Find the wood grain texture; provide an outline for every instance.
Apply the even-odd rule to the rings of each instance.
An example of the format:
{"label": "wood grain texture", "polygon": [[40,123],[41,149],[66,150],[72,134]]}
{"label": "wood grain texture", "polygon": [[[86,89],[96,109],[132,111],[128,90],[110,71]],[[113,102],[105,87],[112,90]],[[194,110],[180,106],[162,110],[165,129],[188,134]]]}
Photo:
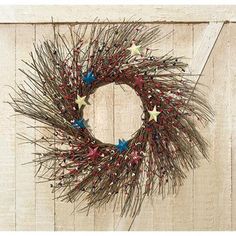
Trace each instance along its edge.
{"label": "wood grain texture", "polygon": [[16,153],[15,147],[16,143],[16,138],[15,125],[16,125],[14,113],[11,107],[5,102],[9,100],[9,94],[10,90],[14,97],[14,93],[9,86],[15,87],[15,25],[0,25],[0,45],[1,57],[2,59],[0,65],[1,73],[0,86],[1,90],[0,115],[0,141],[0,158],[1,162],[0,169],[0,227],[1,230],[15,230],[16,228],[16,169],[16,161],[15,157]]}
{"label": "wood grain texture", "polygon": [[236,230],[236,108],[235,104],[236,98],[236,65],[235,61],[236,55],[236,47],[235,43],[236,37],[236,25],[234,24],[230,24],[229,27],[230,33],[229,37],[229,41],[230,45],[229,44],[230,53],[229,58],[230,64],[229,62],[230,72],[230,90],[231,88],[230,95],[231,119],[231,161],[232,189],[231,201],[232,205],[232,214],[231,216],[232,230]]}
{"label": "wood grain texture", "polygon": [[[36,195],[35,172],[35,166],[33,163],[25,164],[31,161],[33,154],[35,151],[35,145],[27,143],[27,145],[24,140],[16,139],[16,145],[15,149],[16,153],[16,196],[16,230],[36,230]],[[19,71],[19,67],[26,70],[30,69],[22,62],[22,58],[29,61],[29,53],[33,48],[33,44],[35,40],[35,25],[25,25],[21,26],[17,25],[16,28],[16,42],[15,46],[16,64],[16,84],[23,84],[25,79],[25,75]],[[34,120],[27,118],[21,115],[16,115],[16,134],[20,133],[25,136],[30,137],[33,141],[35,138],[35,130],[29,127],[34,125]]]}
{"label": "wood grain texture", "polygon": [[229,27],[224,27],[220,36],[219,37],[214,49],[213,54],[214,82],[213,81],[214,97],[215,125],[214,128],[214,156],[216,171],[217,173],[214,180],[216,185],[216,190],[215,194],[217,195],[216,201],[215,217],[216,215],[216,223],[215,227],[219,230],[225,230],[231,228],[231,163],[231,119],[230,115],[231,111],[230,106],[230,84],[229,65],[228,61],[229,55],[229,45],[228,41],[229,33]]}
{"label": "wood grain texture", "polygon": [[[75,220],[74,222],[75,226],[75,230],[86,231],[90,231],[94,230],[95,211],[94,208],[91,208],[88,213],[88,211],[83,212],[79,211],[79,208],[78,203],[75,203],[75,213],[74,211],[75,216]],[[94,105],[95,101],[95,97],[94,94],[90,96],[89,101],[89,105],[86,106],[84,110],[84,119],[89,121],[88,122],[90,127],[89,127],[92,133],[94,134],[95,126],[95,120],[94,111],[95,107]],[[81,203],[80,207],[81,207],[85,206],[85,202],[84,204]]]}
{"label": "wood grain texture", "polygon": [[[54,195],[52,192],[52,188],[51,188],[49,183],[45,182],[47,183],[37,183],[36,185],[36,230],[38,230],[43,231],[41,230],[53,231],[55,228],[55,206]],[[40,42],[42,42],[46,39],[54,40],[53,39],[53,29],[52,25],[35,25],[35,38],[36,44],[40,44]],[[40,138],[44,136],[44,135],[48,135],[48,132],[42,131],[41,132],[43,133],[36,132],[35,137],[36,138]],[[37,152],[44,151],[39,147],[35,147]],[[43,180],[37,177],[36,178],[37,182],[41,181]],[[36,122],[37,125],[40,122]]]}
{"label": "wood grain texture", "polygon": [[[193,230],[193,193],[192,189],[193,183],[193,171],[191,170],[187,173],[187,177],[177,193],[176,197],[173,197],[173,206],[172,204],[173,212],[172,218],[173,222],[173,230]],[[193,29],[191,24],[174,24],[174,43],[173,41],[174,54],[176,56],[184,56],[184,61],[189,64],[191,62],[193,50],[192,46],[193,34]]]}
{"label": "wood grain texture", "polygon": [[[79,207],[83,207],[87,203],[83,202],[85,203],[81,203],[80,202],[80,206],[78,206],[79,203],[75,203],[75,220],[74,222],[75,226],[75,230],[94,230],[95,224],[95,210],[96,209],[92,208],[83,212],[79,211]],[[96,95],[92,94],[89,99],[89,105],[86,105],[84,109],[84,119],[88,121],[89,128],[93,135],[95,135],[95,96]],[[85,33],[85,38],[88,38],[89,30],[89,28],[86,34]],[[64,26],[65,31],[68,31],[70,29],[65,27]],[[74,30],[74,27],[71,28]]]}
{"label": "wood grain texture", "polygon": [[131,6],[123,5],[64,5],[33,6],[28,5],[26,6],[0,6],[0,22],[5,23],[52,23],[52,16],[54,22],[64,23],[71,22],[93,22],[98,15],[101,21],[106,21],[108,18],[110,22],[117,22],[121,21],[125,18],[128,20],[139,20],[141,15],[142,21],[149,22],[197,22],[220,21],[225,21],[236,22],[236,6],[233,5],[229,6],[222,6],[206,5],[202,6],[198,5],[177,5],[173,6],[163,5],[133,5]]}
{"label": "wood grain texture", "polygon": [[[104,142],[109,142],[114,143],[114,98],[113,96],[114,92],[113,83],[103,87],[97,90],[95,94],[94,109],[94,132],[95,136]],[[95,210],[94,229],[99,231],[114,230],[114,223],[113,204],[109,203],[103,207]]]}
{"label": "wood grain texture", "polygon": [[[236,48],[235,44],[236,24],[225,24],[199,80],[207,87],[202,87],[216,114],[214,122],[201,131],[210,144],[209,149],[210,162],[202,160],[200,168],[188,173],[187,179],[176,196],[168,195],[164,200],[159,196],[154,196],[144,203],[141,214],[137,218],[130,230],[225,230],[236,229],[236,178],[235,171],[236,167],[235,148],[235,81],[236,69],[235,62]],[[34,132],[24,127],[20,121],[29,122],[24,118],[11,116],[13,112],[9,105],[2,102],[9,99],[8,95],[10,88],[4,85],[15,86],[15,80],[19,81],[23,80],[23,76],[17,71],[17,67],[22,67],[21,59],[27,59],[33,41],[39,42],[41,38],[53,38],[52,25],[29,25],[20,24],[16,25],[0,25],[0,44],[1,56],[0,60],[1,76],[0,82],[2,95],[0,105],[0,153],[0,200],[5,203],[0,205],[0,230],[7,230],[127,230],[131,222],[129,217],[120,219],[118,210],[114,212],[111,204],[102,209],[92,209],[89,215],[75,211],[76,205],[53,200],[53,196],[49,184],[35,184],[36,178],[34,177],[35,169],[34,165],[21,166],[21,163],[32,160],[31,154],[34,149],[34,145],[21,146],[16,138],[16,132],[20,131],[34,137]],[[128,138],[140,125],[140,117],[141,111],[139,99],[130,88],[110,84],[99,89],[90,99],[90,105],[86,106],[85,113],[85,118],[89,118],[89,123],[95,136],[105,142],[117,143],[118,138]],[[157,45],[160,49],[156,53],[164,54],[174,48],[174,55],[187,57],[186,61],[190,63],[201,43],[202,35],[207,25],[208,24],[167,24],[161,25],[163,33],[168,33],[174,28],[175,32]],[[65,25],[59,27],[61,32],[67,32],[69,28]]]}
{"label": "wood grain texture", "polygon": [[194,79],[197,81],[203,70],[205,66],[217,40],[222,28],[223,28],[224,23],[222,22],[210,22],[206,27],[203,32],[201,32],[202,37],[201,38],[198,47],[195,47],[194,52],[194,56],[191,62],[190,66],[190,70],[192,74],[197,75]]}
{"label": "wood grain texture", "polygon": [[[119,139],[123,139],[128,140],[140,127],[142,123],[141,119],[142,111],[141,106],[141,102],[140,98],[136,95],[135,91],[126,85],[116,85],[114,88],[114,138],[116,145]],[[145,199],[143,206],[146,210],[139,215],[137,217],[131,229],[140,229],[140,220],[142,221],[142,225],[145,226],[142,230],[148,230],[152,229],[152,208],[148,205],[150,204],[149,199]],[[128,230],[132,222],[132,217],[128,216],[124,218],[120,218],[120,213],[117,209],[115,216],[115,230]]]}
{"label": "wood grain texture", "polygon": [[[153,230],[172,230],[173,228],[173,223],[172,218],[173,210],[172,205],[173,207],[173,197],[171,191],[171,187],[167,187],[165,192],[163,196],[161,195],[154,196],[153,211],[154,211],[153,216]],[[161,25],[161,32],[162,36],[166,36],[156,45],[159,49],[156,53],[157,56],[168,54],[173,55],[173,51],[174,25],[172,24]]]}
{"label": "wood grain texture", "polygon": [[[58,231],[71,231],[75,230],[75,203],[68,202],[63,202],[59,199],[56,198],[55,201],[55,230]],[[69,46],[70,45],[72,45],[70,38],[70,31],[68,25],[62,25],[58,26],[58,32],[65,38],[63,39],[68,39]],[[56,196],[57,197],[58,197],[57,193]]]}
{"label": "wood grain texture", "polygon": [[[194,230],[206,230],[211,229],[214,225],[214,212],[215,196],[214,177],[216,174],[214,166],[214,157],[212,153],[213,143],[213,135],[212,133],[214,124],[209,123],[206,128],[201,128],[201,133],[207,140],[210,146],[209,154],[210,162],[203,160],[201,162],[201,167],[195,170],[194,171],[194,207]],[[213,79],[213,61],[211,55],[206,66],[200,78],[200,83],[204,83],[205,87],[202,88],[207,97],[208,101],[210,101],[210,105],[212,105],[213,100],[213,91],[211,86]],[[193,29],[194,31],[194,43],[193,45],[194,49],[194,53],[199,46],[202,34],[207,26],[206,24],[201,24],[199,25],[195,25]]]}

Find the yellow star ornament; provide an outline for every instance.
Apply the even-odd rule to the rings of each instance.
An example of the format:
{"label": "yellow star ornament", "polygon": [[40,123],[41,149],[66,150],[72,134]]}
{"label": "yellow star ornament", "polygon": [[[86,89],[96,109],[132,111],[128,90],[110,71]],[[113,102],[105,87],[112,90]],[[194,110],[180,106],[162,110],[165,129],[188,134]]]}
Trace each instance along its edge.
{"label": "yellow star ornament", "polygon": [[135,45],[135,43],[132,43],[132,46],[126,49],[130,51],[132,56],[136,55],[140,55],[141,53],[141,45]]}
{"label": "yellow star ornament", "polygon": [[77,100],[76,98],[75,102],[76,104],[77,102],[79,109],[84,105],[88,105],[87,104],[85,100],[86,96],[82,97],[81,98],[78,94],[77,96]]}
{"label": "yellow star ornament", "polygon": [[150,115],[149,121],[153,120],[157,121],[157,119],[158,115],[162,112],[160,112],[156,110],[156,106],[154,106],[153,110],[149,110],[151,111],[148,110],[149,115]]}

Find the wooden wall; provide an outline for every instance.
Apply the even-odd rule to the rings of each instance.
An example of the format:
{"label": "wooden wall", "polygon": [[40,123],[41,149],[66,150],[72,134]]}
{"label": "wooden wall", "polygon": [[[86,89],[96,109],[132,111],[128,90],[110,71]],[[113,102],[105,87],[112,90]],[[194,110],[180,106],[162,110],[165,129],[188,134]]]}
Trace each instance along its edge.
{"label": "wooden wall", "polygon": [[[210,162],[203,160],[199,169],[189,172],[185,183],[176,196],[167,196],[164,200],[159,196],[155,196],[145,201],[141,213],[136,219],[131,230],[236,230],[236,132],[236,98],[236,23],[225,23],[205,67],[200,80],[206,86],[204,90],[215,112],[215,119],[213,123],[208,125],[202,132],[208,139],[210,146]],[[73,211],[75,205],[54,200],[48,183],[36,184],[35,169],[34,164],[22,165],[23,163],[31,161],[36,147],[32,145],[20,145],[21,141],[16,138],[16,133],[22,132],[37,139],[35,131],[25,127],[35,122],[20,116],[13,116],[14,112],[9,105],[2,102],[9,100],[10,86],[14,87],[16,82],[22,82],[25,78],[17,69],[24,67],[21,60],[29,58],[29,53],[32,49],[33,43],[52,36],[52,25],[36,23],[32,24],[12,24],[0,24],[0,84],[1,88],[0,105],[0,230],[127,230],[131,221],[130,217],[119,219],[119,215],[108,206],[102,210],[94,209],[89,216]],[[86,116],[90,118],[90,123],[96,136],[104,141],[115,142],[119,137],[127,138],[139,127],[141,110],[140,101],[133,91],[125,86],[122,88],[113,84],[100,89],[90,99],[92,105],[87,107]],[[158,44],[160,55],[173,49],[173,55],[186,56],[186,61],[190,63],[195,54],[202,37],[203,32],[209,23],[164,23],[160,24],[163,35],[173,30],[174,32]],[[58,24],[59,32],[67,32],[67,25]]]}

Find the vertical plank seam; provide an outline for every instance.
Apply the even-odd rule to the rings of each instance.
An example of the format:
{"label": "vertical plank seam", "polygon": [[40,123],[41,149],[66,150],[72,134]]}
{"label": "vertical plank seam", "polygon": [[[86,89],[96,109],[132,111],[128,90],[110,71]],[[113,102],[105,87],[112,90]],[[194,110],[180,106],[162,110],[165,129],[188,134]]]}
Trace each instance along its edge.
{"label": "vertical plank seam", "polygon": [[[116,84],[112,83],[112,127],[113,145],[115,142],[115,101],[114,103],[115,99],[115,85]],[[113,231],[117,230],[116,229],[116,221],[115,223],[116,219],[115,214],[116,210],[114,209],[113,208],[114,213],[112,214],[113,218]]]}
{"label": "vertical plank seam", "polygon": [[230,162],[230,198],[230,230],[232,227],[232,158],[231,151],[232,143],[231,139],[232,133],[232,124],[231,120],[232,118],[231,101],[231,80],[230,63],[229,64],[230,56],[230,50],[229,35],[230,37],[229,30],[229,25],[226,25],[227,29],[227,64],[227,68],[229,79],[227,85],[227,91],[229,94],[229,99],[228,103],[229,109],[229,120],[230,124],[229,126],[230,130],[229,141],[230,148],[229,146]]}
{"label": "vertical plank seam", "polygon": [[[192,177],[191,196],[191,212],[192,210],[191,214],[192,220],[191,218],[192,231],[193,229],[193,223],[194,219],[193,221],[194,214],[193,210],[194,206],[194,167],[191,172]],[[191,61],[193,58],[193,53],[194,49],[193,44],[194,39],[193,30],[193,26],[191,23],[191,48],[192,46],[191,50],[191,54],[192,56]],[[194,147],[193,144],[191,148],[193,153],[194,153]],[[193,121],[195,124],[195,120],[193,116]]]}
{"label": "vertical plank seam", "polygon": [[[73,222],[74,220],[73,225],[73,229],[75,232],[75,224],[76,210],[76,205],[74,200],[73,205]],[[74,32],[75,30],[75,26],[73,26],[71,25],[70,27],[70,24],[68,28],[70,28],[70,30]],[[71,37],[74,37],[74,36],[71,35]],[[73,42],[73,38],[71,39]]]}
{"label": "vertical plank seam", "polygon": [[[214,123],[213,128],[213,133],[211,138],[212,140],[212,148],[213,152],[212,155],[212,159],[215,163],[216,162],[215,151],[215,141],[216,125],[216,120],[215,118],[213,125]],[[212,70],[213,84],[215,81],[215,53],[213,53],[212,60]],[[214,108],[215,108],[216,102],[215,95],[216,97],[215,92],[215,85],[214,87],[213,96],[214,100],[213,104],[212,102]],[[217,225],[216,226],[214,221],[214,230],[219,230],[219,226]],[[217,223],[216,212],[217,208],[214,212],[214,218],[216,218],[216,223]]]}
{"label": "vertical plank seam", "polygon": [[[16,195],[17,197],[16,188],[16,179],[17,181],[16,174],[16,163],[17,165],[16,160],[16,137],[17,139],[16,134],[16,115],[14,111],[15,118],[14,116],[14,120],[15,135],[14,150],[15,155],[14,159],[15,157],[14,166],[14,170],[15,174],[14,178],[15,186],[15,197],[14,195],[15,210],[14,214],[15,232],[17,228],[16,216],[17,212],[16,211]],[[17,27],[15,23],[14,32],[14,45],[15,49],[14,53],[15,58],[14,63],[15,71],[14,78],[15,76],[14,81],[15,79],[14,83],[15,90],[16,88],[16,27]],[[15,99],[16,97],[16,91],[15,93]]]}
{"label": "vertical plank seam", "polygon": [[[230,214],[231,220],[231,225],[230,229],[233,230],[233,173],[233,163],[232,144],[232,134],[233,130],[232,107],[232,78],[233,76],[231,72],[231,41],[229,40],[228,41],[228,62],[229,80],[229,97],[230,115],[230,158],[231,156],[230,160],[231,168],[230,167],[231,175],[231,192],[230,196],[231,206],[231,210]],[[228,26],[227,24],[227,30],[228,40],[229,38],[230,39],[231,33],[231,22]]]}
{"label": "vertical plank seam", "polygon": [[114,89],[115,85],[113,82],[112,91],[112,96],[113,94],[112,101],[113,106],[112,113],[113,111],[112,118],[112,125],[113,125],[112,129],[113,143],[115,143],[115,105],[114,107],[115,103],[114,100],[115,102],[115,87]]}
{"label": "vertical plank seam", "polygon": [[[54,233],[56,230],[56,194],[54,190],[53,195],[53,220],[54,222],[53,221]],[[56,162],[54,159],[54,174],[55,176],[55,172]],[[51,26],[54,32],[54,30],[57,30],[55,29],[56,25],[55,27],[52,23]],[[53,40],[55,44],[55,35],[53,31],[54,37],[54,39]],[[54,185],[54,187],[56,182],[54,178],[53,185]],[[54,138],[54,148],[55,146],[55,136]],[[59,32],[59,27],[57,25],[58,29],[57,29]]]}
{"label": "vertical plank seam", "polygon": [[[172,24],[172,33],[173,31],[172,38],[172,45],[171,43],[172,57],[174,53],[174,52],[173,48],[174,49],[175,32],[175,24]],[[173,206],[174,200],[173,198],[174,196],[172,191],[171,202],[171,206],[172,210],[171,211],[172,215],[172,219],[171,230],[175,229],[174,228],[173,217]]]}
{"label": "vertical plank seam", "polygon": [[[181,225],[182,230],[186,230],[186,227],[193,229],[193,219],[191,218],[193,213],[192,214],[193,202],[193,195],[192,186],[188,186],[187,189],[187,193],[189,194],[188,203],[188,210],[190,211],[188,215],[188,220],[187,227],[184,221],[182,220],[181,219],[181,224],[179,224],[178,220],[176,219],[180,217],[178,210],[176,207],[176,202],[178,202],[181,187],[182,189],[183,185],[187,185],[186,184],[186,180],[188,178],[192,178],[190,180],[190,183],[193,183],[193,173],[191,169],[190,167],[190,169],[187,173],[188,175],[186,179],[185,179],[183,180],[183,184],[182,186],[179,186],[176,193],[173,196],[173,200],[172,209],[174,209],[173,213],[172,214],[172,230],[179,230],[178,227],[179,227],[178,224],[180,225]],[[177,42],[176,39],[175,35],[176,25],[178,23],[174,23],[176,24],[173,24],[173,45],[172,47],[175,55],[177,47],[175,43]],[[190,48],[190,52],[192,52],[184,59],[188,59],[191,57],[193,48]],[[189,30],[191,31],[190,34],[191,37],[190,40],[193,40],[192,37],[192,25]],[[188,26],[191,25],[187,23],[184,25]],[[192,47],[192,41],[190,43],[190,47]],[[190,149],[192,150],[192,145],[190,145]]]}
{"label": "vertical plank seam", "polygon": [[[36,187],[37,189],[36,184],[36,161],[34,164],[34,194],[35,200],[34,198],[35,202],[35,230],[37,230],[37,206],[36,191],[37,190]],[[34,128],[34,149],[35,155],[34,153],[34,158],[36,158],[36,128]],[[36,43],[36,25],[35,23],[33,27],[34,29],[34,37],[33,42]],[[36,127],[36,121],[34,118],[34,124]]]}
{"label": "vertical plank seam", "polygon": [[[173,213],[174,213],[173,209],[174,211],[175,199],[174,199],[176,196],[172,194],[171,199],[172,197],[171,205],[172,211],[172,221],[171,230],[174,230],[174,215]],[[173,28],[172,43],[172,55],[174,54],[174,50],[175,50],[174,46],[175,38],[175,24],[173,24]]]}
{"label": "vertical plank seam", "polygon": [[229,146],[230,152],[230,172],[230,230],[232,227],[232,159],[231,150],[232,144],[231,140],[232,130],[232,124],[231,120],[232,116],[231,105],[231,79],[230,64],[229,62],[230,58],[230,53],[229,32],[229,28],[227,24],[227,32],[226,30],[227,38],[227,69],[229,78],[227,82],[227,90],[226,90],[229,94],[229,99],[228,103],[229,109],[229,122],[230,122],[229,126],[230,130],[229,141],[230,148]]}
{"label": "vertical plank seam", "polygon": [[[198,67],[197,71],[193,66],[197,63],[195,58],[197,58],[197,56],[194,57],[191,64],[190,69],[191,67],[191,73],[196,74],[197,74],[196,82],[197,81],[198,81],[200,77],[200,75],[204,69],[214,48],[215,45],[224,26],[224,22],[219,22],[221,23],[221,27],[216,37],[214,42],[213,43],[210,48],[210,50],[207,54],[207,58],[206,58],[204,63],[200,69]],[[213,22],[209,22],[206,29],[207,31],[208,27],[211,27],[210,23],[211,24],[215,23]],[[202,40],[204,40],[204,36],[206,35],[206,30],[203,34],[203,36]],[[194,61],[194,65],[193,63]],[[208,36],[209,38],[209,35]],[[200,45],[201,47],[201,44]]]}
{"label": "vertical plank seam", "polygon": [[[35,162],[34,176],[35,192],[35,230],[37,230],[37,189],[36,180],[37,182],[36,173],[36,164]],[[35,24],[33,24],[34,28],[34,41],[33,39],[34,44],[36,44],[37,36],[37,25]],[[36,129],[34,129],[34,141],[36,141]],[[34,149],[35,153],[36,153],[36,143],[34,143]],[[34,125],[36,125],[36,121],[34,118]],[[35,158],[36,156],[36,154],[34,156]]]}
{"label": "vertical plank seam", "polygon": [[[95,104],[96,106],[95,101],[96,94],[95,93],[92,95],[93,101],[93,123],[94,137],[96,133],[95,131],[96,129],[95,124],[96,126],[95,121],[95,117],[96,119],[95,114]],[[96,217],[95,209],[95,205],[93,208],[93,229],[95,232],[95,215]]]}
{"label": "vertical plank seam", "polygon": [[75,208],[76,210],[75,200],[73,203],[73,231],[75,231],[75,219],[76,215]]}
{"label": "vertical plank seam", "polygon": [[[195,227],[194,226],[194,219],[195,211],[194,213],[195,203],[195,193],[194,189],[195,185],[195,171],[193,167],[192,173],[193,171],[192,187],[192,227],[193,231]],[[192,59],[193,59],[195,52],[194,48],[195,44],[195,37],[194,30],[194,26],[193,23],[191,29],[192,27]],[[193,117],[193,122],[195,122],[195,120]],[[193,147],[193,151],[194,153],[194,149]]]}

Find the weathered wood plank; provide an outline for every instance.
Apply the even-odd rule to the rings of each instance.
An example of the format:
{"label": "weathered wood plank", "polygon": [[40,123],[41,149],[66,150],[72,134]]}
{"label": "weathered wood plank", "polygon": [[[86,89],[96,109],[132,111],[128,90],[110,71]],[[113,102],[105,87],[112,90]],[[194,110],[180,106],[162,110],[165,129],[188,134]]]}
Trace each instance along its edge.
{"label": "weathered wood plank", "polygon": [[1,76],[0,82],[1,94],[0,111],[1,109],[0,118],[0,141],[0,154],[1,152],[0,158],[1,162],[0,169],[0,203],[1,201],[0,210],[0,230],[16,230],[15,220],[16,222],[15,215],[16,205],[15,196],[16,192],[15,191],[15,146],[16,142],[15,137],[15,121],[14,112],[12,108],[6,103],[3,102],[10,100],[9,94],[10,90],[14,97],[14,92],[7,86],[12,86],[14,89],[15,83],[15,25],[0,25],[0,40],[1,62],[0,64]]}
{"label": "weathered wood plank", "polygon": [[[75,207],[75,203],[61,201],[61,199],[56,199],[55,202],[55,230],[58,231],[71,231],[75,230],[75,213],[74,211]],[[70,36],[70,31],[68,25],[59,25],[58,28],[59,33],[71,43]],[[57,193],[56,196],[57,198]]]}
{"label": "weathered wood plank", "polygon": [[[36,202],[35,198],[36,194],[35,177],[34,179],[35,171],[35,167],[34,163],[26,164],[27,162],[31,162],[34,156],[35,148],[34,144],[27,143],[23,144],[21,143],[25,142],[18,138],[17,137],[15,150],[16,154],[16,230],[36,230]],[[16,80],[17,84],[23,84],[24,80],[27,79],[25,75],[17,69],[19,68],[28,70],[29,68],[21,60],[28,60],[30,51],[32,51],[33,47],[33,43],[35,40],[35,27],[32,25],[16,25]],[[34,120],[30,119],[18,114],[16,117],[16,133],[20,133],[27,137],[34,139],[35,137],[35,130],[29,127],[34,125]]]}
{"label": "weathered wood plank", "polygon": [[224,23],[222,22],[210,22],[202,33],[202,37],[197,49],[195,49],[195,54],[191,62],[190,69],[191,73],[195,75],[196,74],[197,75],[194,79],[197,81],[205,66],[207,62],[211,52],[223,27]]}
{"label": "weathered wood plank", "polygon": [[[54,195],[50,187],[50,183],[46,182],[47,183],[36,183],[36,230],[43,230],[50,231],[54,230],[54,216],[55,212],[54,205],[54,199],[53,201]],[[36,45],[41,43],[45,40],[53,40],[53,29],[52,25],[35,25],[36,29],[35,30]],[[45,130],[41,130],[42,133],[36,132],[36,139],[40,138],[45,135],[50,135]],[[40,148],[41,147],[36,146],[36,152],[45,151]],[[37,177],[36,178],[36,182],[41,181],[43,180]],[[36,122],[36,125],[41,124],[38,122]]]}
{"label": "weathered wood plank", "polygon": [[[153,212],[153,230],[172,230],[173,223],[172,221],[172,217],[173,211],[172,213],[173,198],[172,191],[168,192],[168,188],[165,188],[166,191],[163,196],[159,195],[153,196],[154,200],[153,207],[154,214]],[[173,55],[173,38],[174,36],[173,32],[174,28],[173,24],[168,24],[164,25],[161,25],[161,32],[162,36],[167,35],[159,44],[158,43],[156,47],[160,49],[156,52],[157,56],[161,56],[167,54]]]}
{"label": "weathered wood plank", "polygon": [[[216,169],[214,154],[214,123],[209,123],[206,128],[200,127],[201,134],[205,137],[209,144],[208,154],[209,153],[210,162],[205,160],[201,160],[200,167],[194,171],[194,230],[213,230],[215,226],[215,217],[214,213],[216,205],[216,197],[217,199],[216,189],[215,178],[217,174]],[[213,60],[213,56],[211,55],[208,60],[207,64],[203,71],[201,76],[199,82],[204,84],[204,86],[201,86],[201,91],[205,93],[206,98],[209,102],[213,108],[214,102],[214,82]],[[202,33],[206,27],[205,23],[200,25],[194,25],[194,52],[198,48],[201,43]]]}
{"label": "weathered wood plank", "polygon": [[232,200],[231,198],[232,204],[232,230],[236,230],[236,108],[235,104],[236,98],[236,82],[235,78],[236,74],[236,65],[235,61],[236,55],[236,44],[235,46],[236,38],[236,24],[230,24],[229,27],[230,32],[229,36],[230,50],[229,60],[230,72],[230,81],[231,95],[230,99],[231,113],[232,117],[231,118],[231,155],[232,185]]}
{"label": "weathered wood plank", "polygon": [[[95,94],[94,109],[94,124],[95,126],[94,133],[97,138],[104,142],[113,143],[114,141],[114,132],[113,128],[114,116],[113,117],[114,112],[113,87],[113,83],[98,89]],[[114,229],[114,225],[113,204],[109,204],[99,209],[95,209],[94,229],[97,231],[104,230],[102,231],[112,230]]]}
{"label": "weathered wood plank", "polygon": [[[216,113],[215,121],[206,128],[201,130],[210,142],[210,162],[202,161],[200,168],[194,171],[194,176],[190,172],[184,184],[177,196],[173,199],[168,197],[163,200],[155,197],[153,204],[149,201],[144,205],[141,213],[136,219],[131,230],[160,230],[185,230],[189,229],[202,230],[225,230],[236,229],[236,200],[235,155],[234,128],[235,114],[234,98],[235,90],[235,65],[234,61],[236,50],[234,44],[235,40],[236,28],[234,24],[228,25],[226,24],[205,67],[200,81],[209,87],[204,90]],[[0,176],[0,200],[4,203],[0,207],[0,230],[26,229],[49,230],[54,230],[54,203],[49,184],[36,184],[35,195],[32,171],[31,167],[19,165],[24,158],[28,160],[32,157],[30,144],[26,147],[16,146],[15,135],[15,125],[18,130],[22,128],[23,132],[31,132],[21,126],[19,118],[11,117],[14,113],[8,104],[0,102],[1,116],[0,125],[1,129],[0,136],[1,143],[0,148],[1,155]],[[138,119],[138,113],[137,104],[125,107],[127,103],[122,101],[124,94],[123,90],[117,85],[113,94],[113,84],[108,88],[104,87],[96,92],[94,105],[89,106],[86,112],[96,136],[103,141],[113,142],[122,137],[127,138],[131,130],[138,120],[133,120],[131,125],[125,122],[130,112]],[[15,63],[20,66],[20,60],[25,58],[30,49],[30,36],[33,26],[29,25],[16,25],[16,39],[15,36],[15,25],[0,25],[0,46],[2,59],[0,64],[2,79],[0,80],[2,95],[1,100],[8,100],[9,88],[3,85],[14,85],[15,71]],[[69,203],[62,203],[56,202],[56,230],[112,230],[116,229],[127,230],[130,222],[128,218],[122,219],[117,227],[118,214],[112,212],[113,208],[109,206],[102,210],[95,209],[94,216],[92,210],[89,216],[79,213],[73,214],[74,205]],[[192,25],[179,24],[175,26],[174,42],[175,54],[189,57],[188,63],[199,47],[205,25]],[[49,39],[52,35],[51,25],[36,25],[36,40],[42,39],[42,35]],[[161,44],[161,53],[164,47],[172,49],[172,39],[170,38]],[[23,79],[16,71],[16,79]],[[134,95],[130,94],[126,96],[132,100]],[[165,29],[171,28],[172,24],[168,24]],[[193,35],[189,30],[193,26]],[[17,157],[15,167],[15,153]],[[122,110],[117,114],[118,109]],[[15,42],[17,47],[15,52]]]}
{"label": "weathered wood plank", "polygon": [[216,187],[215,192],[217,196],[216,203],[216,208],[214,213],[215,217],[215,230],[229,230],[231,227],[231,157],[231,122],[230,111],[231,113],[230,104],[230,90],[229,67],[228,61],[229,53],[229,46],[228,42],[229,38],[229,31],[228,27],[224,27],[220,36],[215,46],[213,54],[213,58],[214,80],[212,86],[214,90],[214,107],[215,115],[214,138],[214,159],[216,171],[216,174],[214,179]]}
{"label": "weathered wood plank", "polygon": [[[173,230],[193,230],[193,193],[192,189],[193,183],[193,171],[189,171],[185,180],[183,186],[181,186],[178,193],[173,199]],[[174,43],[173,41],[174,54],[176,56],[183,56],[186,58],[183,60],[189,64],[192,57],[193,50],[192,45],[193,35],[192,33],[193,29],[191,24],[174,24]]]}
{"label": "weathered wood plank", "polygon": [[41,5],[35,6],[1,6],[0,11],[0,22],[5,23],[51,23],[51,18],[52,16],[55,22],[92,22],[97,15],[102,22],[108,19],[113,22],[123,21],[124,18],[132,20],[139,20],[141,15],[142,21],[151,22],[197,22],[220,21],[227,21],[236,22],[236,6],[209,6],[173,5],[170,6],[166,5],[136,5],[132,6],[122,5],[111,5],[113,6],[105,5],[51,5],[45,6]]}
{"label": "weathered wood plank", "polygon": [[[123,139],[128,140],[140,127],[142,123],[141,119],[142,111],[142,107],[141,109],[142,104],[140,99],[135,92],[135,91],[126,85],[116,85],[114,88],[114,135],[116,145],[119,139]],[[143,231],[144,230],[152,230],[153,227],[152,222],[152,213],[151,200],[145,199],[143,203],[142,209],[139,215],[135,219],[134,223],[131,228],[131,230],[140,230],[141,227]],[[129,216],[120,218],[120,213],[118,209],[115,214],[115,230],[128,230],[133,219]]]}
{"label": "weathered wood plank", "polygon": [[[75,203],[75,230],[77,230],[82,231],[87,230],[91,231],[94,230],[94,223],[95,211],[93,208],[89,210],[88,214],[85,212],[78,211],[77,204],[79,203]],[[90,94],[89,103],[91,105],[86,105],[85,109],[84,110],[84,119],[87,120],[90,127],[92,133],[94,134],[95,127],[94,112],[95,107],[94,104],[95,103],[94,94],[92,94],[91,96]],[[78,207],[82,207],[85,206],[86,203],[80,203],[82,204]]]}

